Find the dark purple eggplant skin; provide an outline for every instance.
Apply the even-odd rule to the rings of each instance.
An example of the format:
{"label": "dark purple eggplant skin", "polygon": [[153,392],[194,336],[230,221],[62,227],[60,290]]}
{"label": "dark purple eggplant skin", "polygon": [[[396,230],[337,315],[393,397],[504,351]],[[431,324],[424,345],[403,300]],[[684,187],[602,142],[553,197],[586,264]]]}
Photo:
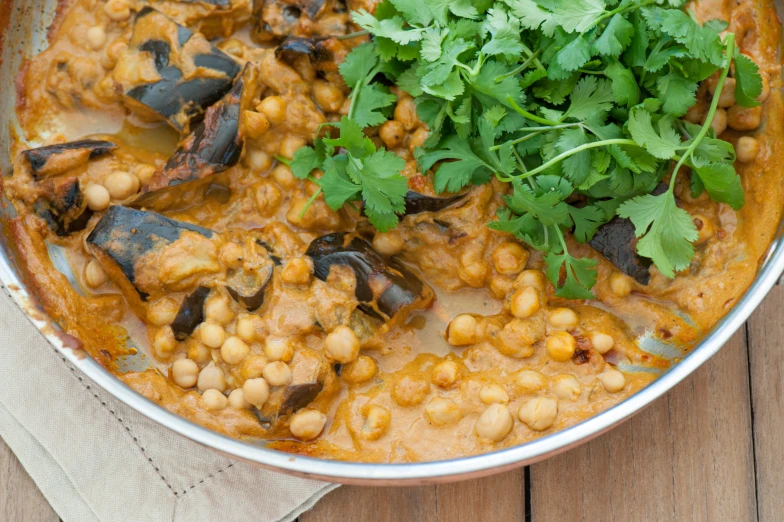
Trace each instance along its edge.
{"label": "dark purple eggplant skin", "polygon": [[33,209],[36,214],[47,222],[49,226],[58,236],[63,237],[84,229],[93,213],[87,206],[77,177],[69,177],[67,178],[59,178],[45,182],[43,193],[33,205]]}
{"label": "dark purple eggplant skin", "polygon": [[466,194],[457,195],[446,197],[433,197],[412,191],[408,191],[404,197],[405,203],[405,215],[409,215],[418,214],[424,212],[437,212],[446,209],[464,198]]}
{"label": "dark purple eggplant skin", "polygon": [[140,189],[140,196],[133,202],[133,206],[138,207],[146,205],[157,196],[157,192],[195,180],[204,178],[226,170],[238,163],[244,145],[244,141],[239,131],[243,97],[247,98],[249,94],[243,91],[252,88],[247,85],[257,79],[256,70],[249,64],[245,73],[239,76],[232,89],[217,103],[208,109],[204,121],[181,143],[179,148],[168,160],[163,169],[156,172],[148,183]]}
{"label": "dark purple eggplant skin", "polygon": [[[333,265],[347,266],[354,271],[357,281],[355,294],[360,303],[360,308],[370,315],[384,319],[391,319],[404,308],[408,310],[427,307],[432,301],[434,293],[431,288],[408,269],[392,260],[386,260],[373,250],[369,242],[359,237],[348,238],[346,233],[333,233],[315,239],[309,246],[305,254],[313,259],[315,276],[325,282]],[[374,293],[373,288],[383,289],[379,296]]]}
{"label": "dark purple eggplant skin", "polygon": [[330,61],[333,59],[333,55],[325,43],[327,38],[304,38],[289,36],[275,49],[276,58],[281,59],[285,57],[289,54],[303,54],[309,56],[310,60],[315,63]]}
{"label": "dark purple eggplant skin", "polygon": [[[211,70],[212,75],[183,81],[183,73],[170,60],[170,54],[178,51],[173,49],[164,38],[148,40],[137,45],[138,49],[152,54],[157,71],[161,79],[153,83],[139,85],[129,88],[124,94],[159,115],[176,129],[182,131],[188,127],[179,116],[184,115],[186,123],[200,119],[206,109],[220,100],[224,94],[231,89],[234,78],[240,73],[241,67],[236,61],[213,45],[208,54],[196,55],[193,60],[196,65]],[[193,32],[171,20],[157,10],[148,6],[141,9],[135,17],[134,32],[151,32],[150,28],[145,26],[160,23],[170,24],[176,27],[180,49],[193,36]]]}
{"label": "dark purple eggplant skin", "polygon": [[182,341],[191,335],[198,325],[204,321],[204,304],[210,292],[210,288],[201,286],[185,297],[171,326],[173,332],[177,340]]}
{"label": "dark purple eggplant skin", "polygon": [[[248,311],[254,311],[258,309],[263,305],[265,297],[265,292],[272,278],[273,271],[270,265],[267,270],[249,277],[242,274],[239,274],[227,282],[226,288],[232,298],[244,307]],[[249,278],[253,283],[249,285],[246,283]]]}
{"label": "dark purple eggplant skin", "polygon": [[647,285],[650,280],[649,268],[652,263],[650,259],[642,257],[637,254],[637,239],[634,226],[630,219],[616,217],[607,223],[599,227],[589,244],[620,270],[630,276],[643,285]]}
{"label": "dark purple eggplant skin", "polygon": [[300,18],[303,14],[311,20],[316,20],[322,13],[326,4],[326,0],[255,0],[254,5],[253,17],[254,33],[259,34],[270,34],[280,38],[290,36],[298,27]]}
{"label": "dark purple eggplant skin", "polygon": [[90,160],[104,155],[117,149],[117,145],[109,141],[101,140],[86,139],[76,141],[45,146],[27,150],[22,152],[29,163],[33,177],[37,180],[62,174],[86,163]]}
{"label": "dark purple eggplant skin", "polygon": [[122,206],[112,206],[103,215],[87,238],[87,243],[100,250],[113,259],[119,266],[123,273],[139,294],[143,301],[149,296],[135,286],[136,264],[149,252],[163,248],[177,240],[183,232],[190,231],[198,233],[208,238],[213,237],[213,231],[197,226],[173,220],[156,213],[137,210]]}

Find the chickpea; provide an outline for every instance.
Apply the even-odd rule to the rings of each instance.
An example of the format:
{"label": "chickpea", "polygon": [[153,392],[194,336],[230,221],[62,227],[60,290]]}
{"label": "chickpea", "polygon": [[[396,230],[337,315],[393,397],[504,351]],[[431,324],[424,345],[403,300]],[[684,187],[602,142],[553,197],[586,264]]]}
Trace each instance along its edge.
{"label": "chickpea", "polygon": [[215,389],[207,389],[202,394],[202,402],[205,408],[210,411],[219,411],[223,410],[228,406],[229,402],[226,396],[221,392]]}
{"label": "chickpea", "polygon": [[515,381],[518,388],[524,392],[531,393],[543,389],[546,385],[546,379],[541,373],[530,370],[523,370],[518,373]]}
{"label": "chickpea", "polygon": [[757,98],[757,101],[761,102],[761,103],[766,101],[770,94],[770,82],[769,77],[767,73],[761,72],[762,84],[762,89],[760,94]]}
{"label": "chickpea", "polygon": [[470,286],[477,288],[481,287],[485,285],[485,280],[489,271],[490,267],[487,262],[480,260],[464,260],[458,268],[458,275],[460,279]]}
{"label": "chickpea", "polygon": [[743,131],[748,131],[753,130],[760,126],[762,114],[762,107],[760,106],[749,108],[743,107],[739,105],[735,105],[727,111],[727,125],[734,130]]}
{"label": "chickpea", "polygon": [[364,355],[360,355],[356,360],[343,366],[341,373],[341,378],[349,384],[360,384],[368,381],[374,377],[377,371],[377,364],[371,357]]}
{"label": "chickpea", "polygon": [[199,328],[199,333],[201,341],[203,344],[210,348],[220,348],[225,340],[225,331],[221,325],[204,322]]}
{"label": "chickpea", "polygon": [[95,212],[99,212],[107,209],[109,206],[111,198],[109,191],[104,186],[95,184],[90,184],[85,188],[84,193],[85,201],[89,209]]}
{"label": "chickpea", "polygon": [[177,315],[179,308],[177,302],[170,298],[164,297],[153,302],[148,306],[147,313],[147,321],[156,326],[164,326],[172,323]]}
{"label": "chickpea", "polygon": [[579,323],[579,319],[576,313],[571,308],[556,308],[549,313],[548,319],[551,325],[556,328],[562,328],[567,330],[571,330],[577,327]]}
{"label": "chickpea", "polygon": [[391,414],[388,409],[377,405],[372,405],[368,410],[365,421],[361,429],[360,434],[365,440],[375,441],[382,437],[388,430],[391,420]]}
{"label": "chickpea", "polygon": [[711,122],[711,126],[715,132],[715,135],[718,136],[722,134],[726,130],[727,126],[727,113],[723,108],[718,108],[714,114],[713,118]]}
{"label": "chickpea", "polygon": [[360,349],[360,342],[353,330],[346,326],[339,326],[328,334],[325,340],[325,352],[328,357],[333,360],[344,364],[352,362],[358,357]]}
{"label": "chickpea", "polygon": [[270,127],[270,123],[267,118],[263,113],[247,110],[242,112],[242,122],[241,129],[244,136],[250,139],[257,139],[266,134]]}
{"label": "chickpea", "polygon": [[311,409],[302,409],[293,415],[290,422],[290,430],[293,436],[304,441],[309,441],[318,437],[324,429],[327,419],[326,415],[317,410]]}
{"label": "chickpea", "polygon": [[167,358],[174,354],[178,344],[171,328],[172,327],[166,326],[157,331],[154,337],[153,348],[156,355],[160,358]]}
{"label": "chickpea", "polygon": [[291,135],[286,135],[281,142],[279,148],[279,154],[284,157],[288,159],[293,158],[295,152],[306,145],[305,140],[297,136]]}
{"label": "chickpea", "polygon": [[511,297],[510,302],[512,314],[516,317],[521,318],[528,318],[537,312],[540,308],[540,300],[539,291],[531,286],[518,289]]}
{"label": "chickpea", "polygon": [[204,313],[207,321],[223,325],[230,323],[235,317],[235,312],[232,310],[228,296],[214,295],[208,298],[204,306]]}
{"label": "chickpea", "polygon": [[188,348],[187,357],[197,363],[205,363],[211,359],[212,352],[210,348],[206,347],[203,343],[194,340],[193,339]]}
{"label": "chickpea", "polygon": [[272,157],[265,152],[259,149],[249,147],[246,143],[245,163],[250,168],[253,173],[259,173],[264,172],[271,168],[272,164]]}
{"label": "chickpea", "polygon": [[290,369],[287,364],[281,361],[269,362],[264,368],[263,373],[264,378],[270,386],[286,386],[292,383],[292,374]]}
{"label": "chickpea", "polygon": [[103,27],[99,26],[93,26],[87,29],[86,36],[86,41],[89,47],[93,50],[100,50],[105,45],[107,38],[106,33]]}
{"label": "chickpea", "polygon": [[172,377],[175,383],[182,388],[186,389],[194,387],[196,384],[199,371],[199,367],[194,361],[187,359],[179,359],[172,364]]}
{"label": "chickpea", "polygon": [[493,266],[498,273],[504,275],[511,275],[516,274],[524,269],[529,257],[529,252],[516,242],[504,242],[495,249],[492,255]]}
{"label": "chickpea", "polygon": [[753,137],[747,136],[743,136],[738,139],[735,149],[738,161],[745,163],[753,162],[757,158],[759,151],[759,141]]}
{"label": "chickpea", "polygon": [[[735,91],[736,79],[728,77],[725,82],[719,98],[718,106],[724,108],[730,107],[735,104]],[[717,85],[717,82],[709,82],[708,89],[711,96],[714,96]]]}
{"label": "chickpea", "polygon": [[236,333],[241,339],[247,343],[252,343],[258,339],[258,332],[263,329],[263,322],[259,316],[247,314],[249,315],[243,315],[238,318],[236,325]]}
{"label": "chickpea", "polygon": [[279,339],[267,338],[265,342],[264,351],[265,354],[270,361],[282,361],[287,363],[292,360],[294,353],[294,349],[289,341],[285,339]]}
{"label": "chickpea", "polygon": [[391,394],[393,400],[402,406],[414,406],[422,403],[430,391],[430,384],[421,379],[408,376],[404,376],[401,380],[398,381],[392,389]]}
{"label": "chickpea", "polygon": [[379,135],[387,149],[392,149],[398,146],[402,141],[405,134],[405,130],[400,122],[394,120],[390,120],[381,125],[379,131]]}
{"label": "chickpea", "polygon": [[93,288],[97,288],[108,282],[108,276],[100,264],[96,259],[91,259],[86,265],[84,271],[84,279],[88,287]]}
{"label": "chickpea", "polygon": [[632,284],[628,277],[624,274],[613,272],[609,278],[609,283],[611,291],[618,297],[626,297],[630,295],[632,290]]}
{"label": "chickpea", "polygon": [[620,371],[613,369],[609,369],[599,375],[598,377],[607,391],[611,393],[616,393],[624,389],[626,383],[625,376]]}
{"label": "chickpea", "polygon": [[495,403],[488,406],[476,421],[475,428],[476,434],[481,438],[488,439],[493,442],[498,442],[504,439],[510,432],[513,426],[513,418],[507,406],[502,404]]}
{"label": "chickpea", "polygon": [[614,341],[613,337],[607,334],[600,332],[593,332],[588,336],[595,351],[603,355],[608,352],[612,349],[614,345]]}
{"label": "chickpea", "polygon": [[340,88],[333,84],[323,80],[316,80],[313,84],[312,93],[315,103],[325,112],[339,112],[345,100],[345,96]]}
{"label": "chickpea", "polygon": [[401,124],[406,131],[410,131],[414,129],[418,122],[415,103],[414,103],[413,98],[407,96],[400,99],[397,104],[394,111],[394,119]]}
{"label": "chickpea", "polygon": [[386,256],[393,256],[401,252],[404,246],[404,242],[398,230],[392,230],[384,233],[380,232],[377,232],[374,237],[372,244],[375,250],[380,254]]}
{"label": "chickpea", "polygon": [[501,335],[496,338],[495,346],[501,354],[514,358],[527,358],[534,355],[534,344],[544,336],[543,328],[537,328],[536,325],[529,320],[515,318],[504,326],[501,332]]}
{"label": "chickpea", "polygon": [[691,123],[696,124],[701,124],[704,120],[706,116],[707,111],[705,105],[701,103],[697,103],[689,108],[683,119]]}
{"label": "chickpea", "polygon": [[264,368],[268,364],[268,360],[264,355],[256,354],[251,354],[242,362],[240,369],[240,376],[245,380],[262,377]]}
{"label": "chickpea", "polygon": [[432,371],[431,382],[438,387],[446,389],[453,385],[458,379],[460,375],[460,368],[454,361],[444,360],[437,364]]}
{"label": "chickpea", "polygon": [[295,178],[289,167],[283,164],[279,164],[271,172],[273,179],[282,187],[286,189],[292,189],[297,185],[298,181],[296,177]]}
{"label": "chickpea", "polygon": [[209,365],[202,369],[198,376],[197,385],[199,391],[203,392],[209,389],[214,389],[222,393],[226,388],[226,384],[224,372],[212,362]]}
{"label": "chickpea", "polygon": [[252,406],[244,399],[244,393],[243,389],[238,388],[231,391],[228,397],[228,403],[231,408],[238,409],[248,409]]}
{"label": "chickpea", "polygon": [[693,221],[698,232],[698,236],[694,243],[696,245],[702,245],[715,235],[715,230],[711,220],[702,215],[693,215]]}
{"label": "chickpea", "polygon": [[142,185],[145,185],[150,182],[156,171],[155,167],[151,165],[141,165],[135,170],[135,174],[137,178]]}
{"label": "chickpea", "polygon": [[282,123],[286,118],[287,103],[281,96],[268,96],[259,103],[256,108],[259,112],[263,113],[271,124],[276,125]]}
{"label": "chickpea", "polygon": [[110,174],[104,179],[103,184],[113,200],[124,200],[137,193],[140,187],[139,179],[127,172],[122,171],[118,171]]}
{"label": "chickpea", "polygon": [[242,388],[245,400],[250,404],[260,409],[267,401],[270,395],[270,387],[266,380],[262,378],[253,378],[245,381]]}
{"label": "chickpea", "polygon": [[304,285],[310,283],[311,271],[310,264],[303,258],[294,258],[289,261],[281,272],[281,279],[284,283],[294,285]]}
{"label": "chickpea", "polygon": [[546,289],[545,274],[539,270],[526,270],[521,272],[515,281],[515,287],[533,287],[543,293]]}
{"label": "chickpea", "polygon": [[576,344],[575,338],[567,332],[563,331],[556,332],[546,340],[546,348],[549,356],[552,359],[559,362],[566,362],[574,355]]}
{"label": "chickpea", "polygon": [[496,276],[491,278],[490,283],[490,290],[496,298],[503,299],[514,290],[514,279],[508,276]]}
{"label": "chickpea", "polygon": [[480,389],[479,396],[481,401],[486,404],[494,404],[492,403],[507,404],[509,401],[509,395],[503,387],[497,384],[492,384],[484,386]]}
{"label": "chickpea", "polygon": [[521,406],[518,411],[518,418],[523,422],[531,429],[537,431],[542,431],[547,429],[552,426],[557,416],[558,410],[558,405],[557,401],[551,398],[538,397],[528,401]]}
{"label": "chickpea", "polygon": [[463,416],[459,406],[451,399],[436,397],[431,400],[425,407],[425,415],[429,422],[437,426],[443,426],[457,422]]}
{"label": "chickpea", "polygon": [[468,314],[462,314],[455,317],[449,324],[447,328],[447,339],[448,343],[454,346],[462,346],[474,344],[476,341],[476,336],[475,332],[477,325],[477,320],[472,316]]}
{"label": "chickpea", "polygon": [[271,217],[277,212],[283,200],[283,196],[279,188],[274,183],[262,183],[257,186],[255,193],[255,201],[260,215],[264,217]]}
{"label": "chickpea", "polygon": [[573,375],[567,374],[561,374],[554,378],[553,392],[557,398],[564,400],[573,400],[578,397],[581,391],[581,386],[578,380]]}
{"label": "chickpea", "polygon": [[410,152],[414,152],[416,148],[424,146],[425,142],[429,136],[429,130],[425,127],[418,127],[413,133],[409,141],[409,148]]}
{"label": "chickpea", "polygon": [[128,20],[131,14],[129,4],[127,0],[108,0],[104,7],[104,11],[110,19],[116,22],[120,22]]}
{"label": "chickpea", "polygon": [[227,364],[236,365],[242,362],[249,353],[250,349],[249,345],[237,336],[231,336],[225,340],[221,347],[221,357]]}
{"label": "chickpea", "polygon": [[316,71],[311,62],[310,57],[299,54],[294,60],[292,66],[297,72],[308,84],[312,85],[316,78]]}

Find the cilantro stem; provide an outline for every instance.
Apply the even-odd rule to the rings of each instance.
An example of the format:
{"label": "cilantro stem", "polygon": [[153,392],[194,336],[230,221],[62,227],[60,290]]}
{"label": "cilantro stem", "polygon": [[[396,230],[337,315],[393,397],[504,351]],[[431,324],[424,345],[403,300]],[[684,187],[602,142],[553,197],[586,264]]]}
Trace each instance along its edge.
{"label": "cilantro stem", "polygon": [[523,109],[515,102],[511,96],[506,97],[507,102],[513,110],[522,116],[532,121],[546,125],[552,126],[559,125],[560,122],[553,121],[548,119],[537,116]]}
{"label": "cilantro stem", "polygon": [[323,192],[323,188],[319,188],[309,199],[306,203],[299,215],[299,219],[301,220],[302,219],[309,208],[318,197]]}
{"label": "cilantro stem", "polygon": [[337,36],[334,38],[337,40],[345,40],[354,38],[364,36],[369,34],[369,31],[365,30],[355,32],[343,35]]}
{"label": "cilantro stem", "polygon": [[541,49],[539,49],[524,62],[519,66],[512,71],[498,76],[493,80],[497,83],[502,82],[505,78],[519,74],[521,72],[528,67],[531,62],[541,53]]}
{"label": "cilantro stem", "polygon": [[353,90],[352,95],[351,101],[347,117],[347,118],[352,120],[356,104],[356,99],[359,95],[360,90],[364,79],[360,79],[356,84]]}
{"label": "cilantro stem", "polygon": [[583,31],[579,34],[584,34],[588,32],[606,19],[611,17],[616,14],[623,13],[630,10],[634,9],[638,9],[653,4],[656,0],[646,0],[648,1],[638,4],[632,3],[624,5],[623,3],[618,7],[612,10],[605,13],[598,18],[588,27]]}
{"label": "cilantro stem", "polygon": [[726,36],[726,62],[718,80],[712,101],[703,126],[694,138],[689,146],[680,158],[673,169],[668,190],[670,193],[674,192],[675,181],[677,177],[679,170],[687,160],[691,158],[692,154],[702,140],[707,134],[711,126],[712,120],[718,107],[719,99],[726,79],[728,75],[734,54],[734,34],[729,32]]}
{"label": "cilantro stem", "polygon": [[579,72],[585,74],[590,74],[595,75],[606,76],[606,74],[604,70],[598,70],[600,71],[584,69],[581,68],[576,70]]}
{"label": "cilantro stem", "polygon": [[280,155],[274,155],[274,159],[275,159],[279,162],[287,166],[290,166],[290,160]]}
{"label": "cilantro stem", "polygon": [[582,151],[594,148],[612,145],[620,145],[639,146],[633,139],[622,139],[611,139],[588,143],[562,153],[539,166],[521,175],[512,176],[508,179],[498,178],[505,182],[515,178],[524,179],[539,173],[545,170],[571,156]]}
{"label": "cilantro stem", "polygon": [[520,131],[536,131],[516,139],[509,142],[505,142],[504,144],[492,146],[487,150],[494,151],[498,150],[506,143],[514,145],[524,142],[546,131],[557,129],[576,127],[583,127],[583,123],[577,122],[575,123],[569,123],[543,127],[524,127],[517,130]]}

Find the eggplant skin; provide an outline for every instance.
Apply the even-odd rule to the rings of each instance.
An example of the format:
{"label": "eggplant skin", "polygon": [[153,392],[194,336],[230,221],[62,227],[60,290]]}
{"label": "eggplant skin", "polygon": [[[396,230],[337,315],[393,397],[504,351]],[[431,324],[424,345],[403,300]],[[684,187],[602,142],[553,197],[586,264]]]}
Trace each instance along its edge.
{"label": "eggplant skin", "polygon": [[445,197],[433,197],[412,191],[408,191],[404,197],[405,203],[405,215],[411,215],[426,212],[437,212],[446,209],[464,198],[464,194]]}
{"label": "eggplant skin", "polygon": [[[215,103],[231,89],[234,78],[240,73],[241,67],[234,59],[206,41],[202,35],[196,34],[168,18],[157,10],[148,6],[141,9],[135,17],[133,33],[129,48],[120,57],[127,63],[126,67],[132,69],[136,62],[152,57],[154,65],[160,79],[151,83],[140,83],[133,77],[124,80],[121,74],[119,78],[128,105],[133,109],[150,111],[166,121],[180,132],[188,132],[191,122],[200,119],[206,109]],[[198,77],[190,76],[186,81],[184,72],[174,64],[190,61],[198,68],[203,70]],[[186,55],[194,48],[203,48],[209,46],[209,53]],[[204,40],[204,45],[187,45],[194,38]],[[166,40],[176,34],[177,41]],[[149,38],[154,34],[159,38]]]}
{"label": "eggplant skin", "polygon": [[649,269],[652,263],[650,259],[637,255],[637,239],[634,226],[630,219],[616,217],[607,223],[599,227],[589,244],[620,270],[633,278],[641,284],[646,285],[650,282]]}
{"label": "eggplant skin", "polygon": [[148,295],[136,287],[136,264],[149,252],[163,248],[177,240],[183,232],[190,231],[198,233],[208,238],[213,237],[213,232],[201,227],[173,220],[156,213],[137,210],[121,206],[112,206],[103,215],[87,238],[87,243],[106,254],[116,263],[143,300],[147,299]]}
{"label": "eggplant skin", "polygon": [[34,212],[45,221],[48,225],[58,236],[65,237],[75,232],[83,230],[94,213],[87,206],[80,185],[79,179],[75,177],[66,177],[44,182],[41,186],[42,194],[33,205]]}
{"label": "eggplant skin", "polygon": [[288,54],[303,54],[308,56],[313,63],[329,62],[333,60],[333,54],[329,48],[327,41],[329,39],[319,38],[304,38],[289,36],[275,49],[276,58],[280,60]]}
{"label": "eggplant skin", "polygon": [[150,182],[141,188],[141,194],[132,205],[139,206],[146,204],[155,197],[155,192],[198,179],[204,178],[226,170],[239,162],[244,144],[244,140],[240,130],[240,117],[243,111],[248,109],[258,90],[258,68],[254,65],[248,64],[231,89],[220,101],[207,110],[204,121],[181,143],[178,149],[169,159],[164,167],[155,173]]}
{"label": "eggplant skin", "polygon": [[411,310],[425,308],[432,303],[434,296],[433,290],[424,282],[406,268],[393,261],[385,261],[378,253],[373,250],[369,242],[359,237],[352,237],[345,233],[334,233],[317,238],[309,246],[305,254],[313,259],[315,276],[324,282],[328,278],[331,267],[335,265],[347,266],[355,272],[357,282],[355,294],[360,303],[360,308],[369,314],[389,321],[399,313],[404,317]]}
{"label": "eggplant skin", "polygon": [[243,272],[237,274],[228,280],[226,288],[231,297],[248,311],[254,311],[258,309],[263,305],[265,298],[265,292],[272,278],[274,265],[268,265],[263,272],[253,274],[249,276]]}
{"label": "eggplant skin", "polygon": [[182,341],[192,334],[196,327],[204,321],[204,304],[210,292],[210,288],[201,286],[185,297],[171,326],[173,332],[177,340]]}
{"label": "eggplant skin", "polygon": [[117,145],[113,142],[102,140],[85,139],[76,141],[45,146],[27,150],[22,152],[29,163],[33,177],[37,180],[62,174],[68,171],[85,164],[90,160],[107,154],[117,149]]}

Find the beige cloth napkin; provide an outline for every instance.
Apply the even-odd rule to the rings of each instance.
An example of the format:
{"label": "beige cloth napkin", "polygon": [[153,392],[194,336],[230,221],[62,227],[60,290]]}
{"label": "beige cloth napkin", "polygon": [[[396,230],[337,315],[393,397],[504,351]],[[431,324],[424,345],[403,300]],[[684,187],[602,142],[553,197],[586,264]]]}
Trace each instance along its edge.
{"label": "beige cloth napkin", "polygon": [[59,355],[41,336],[2,288],[0,292],[0,437],[9,445],[60,517],[66,522],[89,522],[228,521],[251,520],[255,522],[290,521],[312,506],[336,485],[277,474],[226,458],[159,426],[105,393]]}

